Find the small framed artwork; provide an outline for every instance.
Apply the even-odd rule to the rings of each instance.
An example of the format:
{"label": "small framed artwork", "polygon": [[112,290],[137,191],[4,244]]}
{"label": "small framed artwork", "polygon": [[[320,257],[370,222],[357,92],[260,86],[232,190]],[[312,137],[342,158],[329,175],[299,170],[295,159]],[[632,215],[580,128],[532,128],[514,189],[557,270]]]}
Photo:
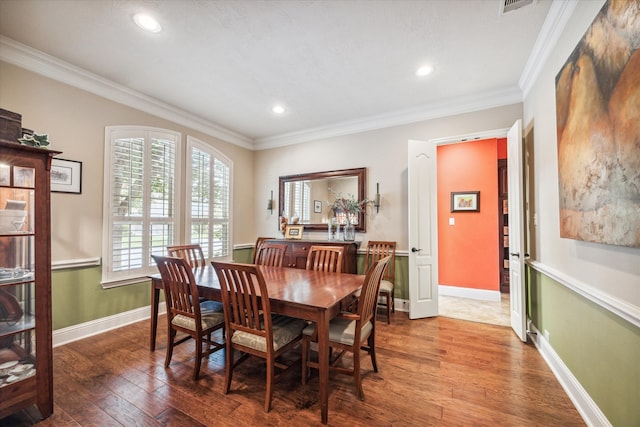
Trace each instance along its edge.
{"label": "small framed artwork", "polygon": [[35,178],[35,169],[33,168],[14,166],[13,169],[13,186],[19,187],[34,188]]}
{"label": "small framed artwork", "polygon": [[81,194],[82,170],[82,162],[77,161],[53,158],[52,161],[50,176],[51,180],[51,192],[59,192]]}
{"label": "small framed artwork", "polygon": [[301,239],[302,237],[304,226],[302,225],[287,225],[285,231],[285,239]]}
{"label": "small framed artwork", "polygon": [[479,200],[480,191],[466,191],[464,192],[451,192],[451,212],[480,212],[479,204]]}
{"label": "small framed artwork", "polygon": [[9,186],[10,184],[10,178],[11,170],[9,165],[0,164],[0,186]]}
{"label": "small framed artwork", "polygon": [[321,213],[322,211],[322,201],[318,200],[314,200],[314,213]]}

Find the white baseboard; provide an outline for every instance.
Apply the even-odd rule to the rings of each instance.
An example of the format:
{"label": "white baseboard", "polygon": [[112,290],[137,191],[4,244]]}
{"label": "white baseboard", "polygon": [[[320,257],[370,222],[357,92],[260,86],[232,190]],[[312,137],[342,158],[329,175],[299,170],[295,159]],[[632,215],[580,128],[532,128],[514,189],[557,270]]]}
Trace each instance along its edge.
{"label": "white baseboard", "polygon": [[394,306],[395,310],[402,312],[408,312],[409,310],[409,300],[394,298]]}
{"label": "white baseboard", "polygon": [[438,289],[439,295],[446,296],[452,296],[487,301],[501,302],[501,295],[499,291],[481,289],[457,287],[455,286],[438,285]]}
{"label": "white baseboard", "polygon": [[613,425],[609,421],[579,382],[567,367],[559,356],[554,350],[550,344],[542,335],[533,324],[529,324],[531,331],[530,338],[561,385],[588,426],[593,427],[608,427]]}
{"label": "white baseboard", "polygon": [[[53,343],[53,347],[63,345],[78,340],[92,336],[133,323],[150,318],[151,311],[150,306],[146,306],[140,308],[76,325],[65,328],[54,330],[52,335]],[[164,302],[159,303],[159,314],[166,314],[166,307]]]}

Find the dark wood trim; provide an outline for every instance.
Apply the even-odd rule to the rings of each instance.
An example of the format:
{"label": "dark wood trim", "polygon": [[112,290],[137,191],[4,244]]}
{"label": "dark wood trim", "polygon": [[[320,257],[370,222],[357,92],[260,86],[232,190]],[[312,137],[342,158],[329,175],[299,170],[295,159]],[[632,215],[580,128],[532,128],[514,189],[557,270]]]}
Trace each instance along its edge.
{"label": "dark wood trim", "polygon": [[[366,198],[365,194],[366,178],[366,168],[354,168],[349,169],[309,173],[283,176],[279,177],[279,203],[278,208],[280,214],[282,211],[282,206],[284,206],[284,184],[288,182],[292,182],[304,180],[314,180],[341,177],[347,177],[352,176],[358,178],[358,194],[356,196],[358,200],[362,200]],[[359,214],[358,225],[355,227],[356,231],[366,232],[366,215],[364,211]],[[303,224],[305,230],[316,230],[320,231],[328,229],[326,224]]]}

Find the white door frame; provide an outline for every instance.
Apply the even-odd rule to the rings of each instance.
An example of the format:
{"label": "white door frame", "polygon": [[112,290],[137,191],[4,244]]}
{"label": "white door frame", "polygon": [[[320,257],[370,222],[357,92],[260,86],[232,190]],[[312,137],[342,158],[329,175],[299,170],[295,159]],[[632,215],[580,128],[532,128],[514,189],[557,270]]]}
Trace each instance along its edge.
{"label": "white door frame", "polygon": [[[409,318],[429,317],[438,315],[437,302],[429,306],[430,310],[420,309],[418,295],[423,294],[434,296],[437,300],[438,290],[437,291],[438,284],[437,279],[430,284],[431,289],[419,293],[418,290],[419,283],[417,278],[420,274],[416,260],[411,259],[418,256],[411,252],[411,248],[416,246],[414,243],[418,240],[416,236],[411,236],[418,231],[410,226],[408,239],[409,243]],[[414,141],[409,144],[421,143],[430,145],[432,147],[425,147],[425,151],[432,149],[437,152],[436,146],[443,145],[495,138],[507,138],[510,128],[504,128],[480,132],[460,135],[441,138],[431,139],[427,141]],[[419,222],[412,216],[423,214],[414,209],[412,212],[411,206],[415,206],[420,202],[412,200],[411,184],[411,170],[409,175],[409,224],[415,224]],[[524,292],[518,292],[515,303],[511,297],[510,304],[517,303],[519,307],[524,306]],[[430,221],[426,219],[425,224],[430,224],[432,229],[431,232],[433,236],[437,236],[437,221]],[[434,179],[430,184],[430,192],[429,197],[437,193],[437,183]],[[437,260],[437,244],[436,244],[431,255]],[[517,335],[522,338],[521,331],[516,330]],[[512,189],[509,185],[509,191],[515,191],[516,188]],[[418,307],[413,310],[412,314],[412,307]],[[435,313],[432,311],[435,306]],[[435,162],[437,165],[437,156]]]}

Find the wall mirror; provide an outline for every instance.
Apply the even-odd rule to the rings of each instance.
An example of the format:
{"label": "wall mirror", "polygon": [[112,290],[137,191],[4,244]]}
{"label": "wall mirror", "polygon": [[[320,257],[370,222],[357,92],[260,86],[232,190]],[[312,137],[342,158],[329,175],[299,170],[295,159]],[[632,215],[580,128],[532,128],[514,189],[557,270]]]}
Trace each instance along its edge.
{"label": "wall mirror", "polygon": [[[299,224],[304,225],[304,230],[327,230],[327,222],[333,217],[333,213],[326,202],[332,202],[335,198],[330,189],[346,198],[353,196],[358,200],[365,200],[366,167],[351,169],[300,174],[279,177],[279,213],[288,218],[291,224],[293,216],[299,217]],[[360,212],[355,225],[356,231],[366,231],[365,214]]]}

